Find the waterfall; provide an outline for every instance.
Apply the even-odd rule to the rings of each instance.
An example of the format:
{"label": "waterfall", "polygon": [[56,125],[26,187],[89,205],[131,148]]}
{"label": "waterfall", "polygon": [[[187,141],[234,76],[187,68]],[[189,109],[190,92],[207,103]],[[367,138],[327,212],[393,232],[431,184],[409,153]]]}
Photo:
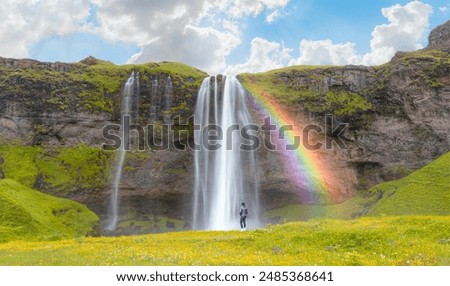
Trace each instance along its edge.
{"label": "waterfall", "polygon": [[158,118],[158,111],[160,104],[160,99],[158,93],[159,89],[158,80],[159,79],[155,78],[152,83],[151,92],[151,99],[150,116],[150,120],[153,121],[157,120]]}
{"label": "waterfall", "polygon": [[[248,226],[252,228],[260,226],[259,215],[258,177],[256,166],[256,151],[244,151],[240,148],[244,141],[240,134],[240,130],[252,123],[251,117],[246,105],[246,92],[235,77],[218,77],[205,78],[199,90],[195,113],[194,122],[201,130],[194,130],[194,140],[198,150],[194,150],[195,178],[193,201],[193,229],[229,230],[239,228],[239,208],[242,202],[245,202],[249,211]],[[222,146],[216,150],[209,150],[205,144],[208,134],[217,134],[218,125],[221,128],[223,136],[219,142]],[[237,125],[239,130],[235,130]]]}
{"label": "waterfall", "polygon": [[170,76],[168,76],[166,82],[165,91],[162,100],[161,106],[161,110],[163,117],[163,121],[166,125],[171,123],[171,112],[173,97],[173,86],[172,81]]}
{"label": "waterfall", "polygon": [[140,101],[140,72],[136,72],[135,74],[134,81],[134,88],[135,100],[134,110],[133,119],[137,122],[139,121],[139,117]]}
{"label": "waterfall", "polygon": [[119,158],[116,165],[113,183],[113,192],[111,197],[111,201],[110,212],[111,221],[106,230],[112,231],[116,230],[119,214],[119,198],[120,186],[122,171],[126,153],[125,147],[125,142],[129,142],[129,134],[125,133],[123,127],[124,119],[127,118],[131,121],[132,114],[133,96],[136,92],[135,88],[139,88],[137,84],[139,83],[138,76],[133,71],[125,84],[122,95],[121,119],[122,127],[122,143],[119,149]]}

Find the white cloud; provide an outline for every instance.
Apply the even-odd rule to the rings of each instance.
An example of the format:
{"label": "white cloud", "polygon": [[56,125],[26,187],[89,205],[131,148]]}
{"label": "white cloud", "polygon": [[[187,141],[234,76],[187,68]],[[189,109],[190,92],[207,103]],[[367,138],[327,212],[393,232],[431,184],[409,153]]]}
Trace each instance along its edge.
{"label": "white cloud", "polygon": [[277,18],[281,16],[278,10],[279,9],[275,10],[270,14],[266,16],[266,22],[270,24]]}
{"label": "white cloud", "polygon": [[85,21],[89,14],[89,5],[87,0],[61,1],[44,0],[40,1],[25,1],[7,0],[0,2],[0,37],[1,44],[0,47],[0,56],[6,57],[21,58],[29,56],[29,50],[31,46],[44,38],[55,36],[63,36],[74,32],[86,24]]}
{"label": "white cloud", "polygon": [[219,73],[225,69],[225,57],[229,55],[230,51],[240,43],[239,38],[228,32],[221,32],[212,28],[204,28],[193,26],[188,26],[181,32],[172,33],[169,37],[160,38],[141,46],[141,51],[133,56],[129,61],[133,63],[142,63],[150,61],[179,61],[199,68],[211,73]]}
{"label": "white cloud", "polygon": [[330,39],[317,41],[305,40],[300,41],[300,57],[289,63],[292,64],[331,64],[336,65],[353,64],[376,65],[384,63],[390,60],[397,50],[406,51],[416,50],[422,48],[421,41],[428,26],[430,16],[432,12],[432,7],[419,1],[413,1],[403,6],[398,4],[387,8],[382,8],[382,15],[387,18],[388,24],[377,25],[372,32],[372,38],[370,43],[371,51],[363,55],[359,55],[355,49],[355,44],[351,42],[334,44]]}
{"label": "white cloud", "polygon": [[312,40],[302,40],[300,43],[300,57],[290,64],[307,64],[322,65],[327,64],[340,65],[344,65],[350,63],[356,63],[360,61],[360,56],[357,55],[354,48],[355,44],[353,43],[335,44],[330,40],[310,41]]}
{"label": "white cloud", "polygon": [[283,44],[268,41],[262,38],[257,37],[252,40],[251,45],[250,56],[245,63],[232,66],[229,66],[226,71],[226,74],[235,74],[245,72],[256,72],[263,71],[271,69],[279,68],[287,65],[292,59],[290,55],[292,50],[284,47]]}
{"label": "white cloud", "polygon": [[[241,41],[240,22],[243,17],[255,17],[265,11],[272,11],[287,5],[288,0],[193,0],[188,2],[183,0],[150,1],[128,0],[76,0],[72,1],[38,0],[8,0],[0,2],[0,42],[0,56],[13,57],[28,57],[31,46],[52,36],[62,36],[81,32],[94,34],[112,43],[120,42],[137,46],[142,50],[129,58],[129,62],[143,62],[168,60],[185,62],[211,73],[222,72],[226,67],[226,58]],[[90,5],[94,7],[95,15],[89,15]],[[95,17],[95,24],[87,22],[90,17]]]}
{"label": "white cloud", "polygon": [[414,1],[409,3],[405,6],[397,5],[387,8],[382,8],[381,13],[388,19],[389,24],[377,25],[372,33],[371,46],[374,50],[381,47],[392,47],[399,50],[413,50],[423,48],[419,43],[423,36],[424,31],[428,26],[428,19],[434,9],[430,6],[419,1]]}
{"label": "white cloud", "polygon": [[444,14],[448,12],[449,10],[450,4],[449,6],[445,6],[439,7],[439,9],[443,14],[444,12]]}
{"label": "white cloud", "polygon": [[[354,43],[334,43],[330,40],[313,41],[309,40],[302,40],[299,45],[300,55],[296,58],[292,57],[292,52],[281,43],[271,42],[261,38],[253,38],[251,45],[250,55],[244,63],[232,66],[227,68],[226,59],[241,42],[242,19],[246,17],[255,17],[265,12],[267,23],[271,23],[281,15],[289,0],[194,0],[187,2],[183,0],[150,1],[128,0],[76,0],[72,1],[38,0],[6,0],[0,2],[0,42],[0,56],[9,57],[29,57],[29,49],[39,41],[54,36],[62,36],[80,32],[93,33],[111,42],[121,42],[138,46],[141,50],[130,58],[128,62],[142,62],[167,60],[184,62],[204,70],[210,73],[243,71],[261,71],[296,63],[307,64],[378,64],[388,61],[397,50],[412,50],[421,48],[420,43],[427,28],[429,17],[432,12],[431,6],[418,1],[413,1],[403,6],[397,5],[382,9],[383,16],[387,18],[387,23],[375,27],[372,33],[371,51],[365,55],[357,54]],[[90,5],[95,6],[95,25],[88,23]]]}
{"label": "white cloud", "polygon": [[237,25],[233,21],[220,19],[208,26],[199,24],[211,8],[210,3],[203,1],[190,1],[188,6],[185,0],[148,1],[133,5],[128,2],[120,0],[93,0],[97,7],[97,17],[99,25],[95,32],[111,41],[122,41],[138,45],[142,49],[128,60],[132,63],[140,63],[152,61],[180,61],[199,68],[211,73],[217,73],[225,70],[225,59],[240,42],[240,35]]}
{"label": "white cloud", "polygon": [[425,4],[419,1],[413,1],[403,6],[398,4],[391,7],[382,9],[382,15],[388,19],[389,23],[376,26],[372,33],[371,46],[371,53],[364,55],[363,64],[378,64],[388,61],[394,54],[396,50],[407,51],[416,50],[424,47],[420,43],[428,26],[430,16],[432,12],[432,8],[429,4]]}
{"label": "white cloud", "polygon": [[170,37],[173,32],[180,34],[186,26],[192,23],[203,12],[203,8],[204,1],[190,1],[188,6],[185,1],[177,0],[153,1],[140,1],[136,0],[132,1],[114,0],[91,0],[96,7],[96,17],[99,24],[94,31],[104,38],[110,41],[121,41],[142,46],[154,41],[158,41]]}
{"label": "white cloud", "polygon": [[246,16],[251,16],[255,17],[257,16],[266,9],[271,10],[284,7],[287,5],[289,0],[216,0],[211,2],[211,8],[218,9],[229,16],[233,18],[240,18]]}
{"label": "white cloud", "polygon": [[130,58],[129,62],[137,63],[166,60],[173,61],[181,61],[187,64],[192,65],[211,73],[223,72],[226,67],[226,58],[241,42],[241,35],[238,21],[243,17],[251,16],[255,17],[266,10],[271,10],[286,6],[289,0],[220,0],[208,1],[202,0],[190,1],[188,6],[184,0],[172,0],[139,2],[139,5],[120,0],[92,0],[97,7],[97,17],[99,25],[94,31],[109,41],[121,41],[138,45],[142,50]]}

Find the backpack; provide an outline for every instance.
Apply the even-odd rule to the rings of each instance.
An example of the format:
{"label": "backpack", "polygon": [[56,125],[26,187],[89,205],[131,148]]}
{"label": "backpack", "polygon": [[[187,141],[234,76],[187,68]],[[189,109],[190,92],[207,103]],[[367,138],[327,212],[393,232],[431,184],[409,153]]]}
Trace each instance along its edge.
{"label": "backpack", "polygon": [[248,211],[247,208],[244,208],[243,211],[244,215],[248,215]]}

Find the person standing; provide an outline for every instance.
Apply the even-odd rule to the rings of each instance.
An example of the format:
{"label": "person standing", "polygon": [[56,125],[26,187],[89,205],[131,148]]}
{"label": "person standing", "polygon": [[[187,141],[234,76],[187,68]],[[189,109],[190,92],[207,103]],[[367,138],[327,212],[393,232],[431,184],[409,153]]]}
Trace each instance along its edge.
{"label": "person standing", "polygon": [[246,206],[244,201],[241,205],[239,215],[240,213],[240,221],[241,231],[246,230],[246,220],[248,213]]}

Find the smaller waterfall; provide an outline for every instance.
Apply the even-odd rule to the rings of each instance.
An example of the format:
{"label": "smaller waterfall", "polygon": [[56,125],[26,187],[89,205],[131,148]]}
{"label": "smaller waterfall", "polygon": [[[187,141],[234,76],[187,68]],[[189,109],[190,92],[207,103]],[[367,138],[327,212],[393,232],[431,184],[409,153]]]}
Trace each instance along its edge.
{"label": "smaller waterfall", "polygon": [[150,120],[153,121],[157,120],[158,118],[158,109],[160,105],[160,99],[158,94],[159,88],[158,80],[159,79],[155,78],[152,83],[151,94],[151,99],[150,116]]}
{"label": "smaller waterfall", "polygon": [[[117,226],[119,214],[119,199],[120,185],[122,174],[123,165],[125,160],[126,151],[124,147],[125,146],[125,142],[129,142],[129,134],[125,133],[122,127],[122,143],[119,150],[119,158],[116,166],[114,178],[113,183],[113,192],[111,198],[111,205],[110,209],[111,213],[111,221],[106,230],[115,231]],[[135,82],[138,82],[137,77],[133,71],[125,84],[122,96],[121,123],[123,127],[123,126],[126,117],[130,121],[132,114],[133,96],[136,92],[135,88],[136,88]]]}
{"label": "smaller waterfall", "polygon": [[140,79],[140,73],[138,72],[135,73],[134,86],[134,94],[136,98],[135,100],[135,104],[133,108],[134,112],[133,113],[133,119],[136,123],[137,122],[139,121],[139,117],[140,99],[140,83],[139,85]]}
{"label": "smaller waterfall", "polygon": [[170,76],[168,76],[166,81],[165,92],[162,99],[161,110],[163,116],[163,120],[165,124],[170,124],[171,122],[171,111],[173,96],[173,86],[172,81]]}

